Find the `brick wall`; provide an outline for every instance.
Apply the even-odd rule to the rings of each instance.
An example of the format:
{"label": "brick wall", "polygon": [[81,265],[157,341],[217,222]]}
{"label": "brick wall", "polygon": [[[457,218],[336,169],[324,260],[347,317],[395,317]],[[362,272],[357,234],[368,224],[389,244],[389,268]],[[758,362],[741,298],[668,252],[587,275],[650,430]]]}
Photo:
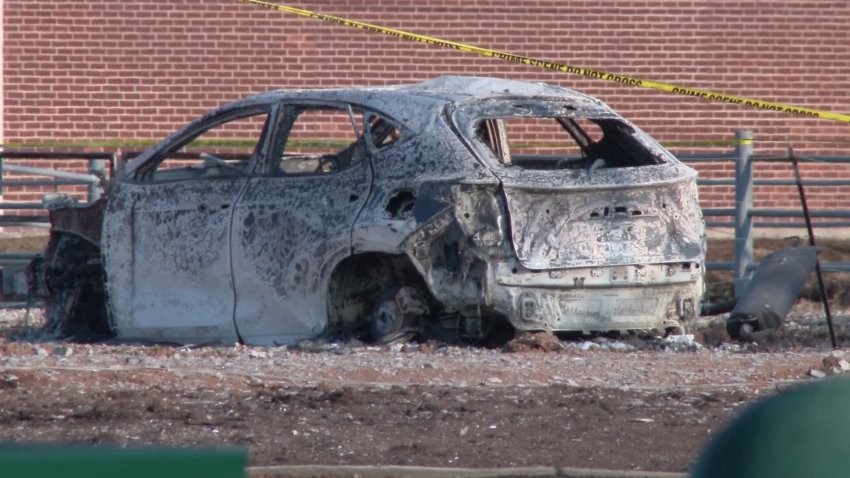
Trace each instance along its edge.
{"label": "brick wall", "polygon": [[[791,146],[802,152],[850,156],[850,124],[754,110],[505,63],[263,9],[236,1],[138,0],[124,3],[104,0],[4,0],[3,119],[6,143],[83,141],[116,143],[158,139],[213,106],[254,92],[281,87],[323,87],[414,82],[444,74],[475,74],[544,81],[580,90],[604,100],[676,152],[707,148],[693,146],[732,140],[734,128],[753,128],[758,152],[779,152]],[[323,0],[289,5],[535,57],[671,83],[850,114],[850,1],[677,1],[549,0],[527,1],[485,0],[350,0],[345,2]],[[850,194],[846,187],[813,194],[814,207],[843,206]],[[820,166],[806,167],[808,177],[850,177],[850,167]],[[760,202],[790,204],[795,200],[793,188],[769,188]],[[729,189],[705,189],[705,204],[729,206]],[[704,176],[718,175],[717,163],[698,166]],[[788,169],[782,165],[763,174],[783,175]]]}

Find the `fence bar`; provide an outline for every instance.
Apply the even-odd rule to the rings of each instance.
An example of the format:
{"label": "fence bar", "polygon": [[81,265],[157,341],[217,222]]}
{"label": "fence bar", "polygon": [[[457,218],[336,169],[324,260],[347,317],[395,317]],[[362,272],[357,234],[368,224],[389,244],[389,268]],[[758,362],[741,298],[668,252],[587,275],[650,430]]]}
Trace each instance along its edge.
{"label": "fence bar", "polygon": [[43,152],[27,150],[5,150],[0,152],[0,159],[39,159],[62,160],[81,160],[100,159],[109,160],[113,157],[113,153],[107,152],[83,152],[49,151]]}
{"label": "fence bar", "polygon": [[[847,164],[847,157],[817,156],[819,157],[797,157],[798,161],[803,162],[826,163],[834,163]],[[759,162],[788,162],[788,156],[763,157],[755,156],[752,160]]]}
{"label": "fence bar", "polygon": [[4,167],[5,172],[12,172],[24,174],[39,175],[64,179],[70,179],[80,181],[86,183],[94,183],[98,184],[101,181],[99,177],[89,174],[84,174],[62,171],[58,171],[53,169],[32,167],[6,164]]}
{"label": "fence bar", "polygon": [[703,216],[735,216],[736,210],[732,208],[708,208],[703,210]]}
{"label": "fence bar", "polygon": [[735,158],[734,154],[724,154],[694,154],[684,155],[680,157],[678,155],[677,157],[680,161],[688,163],[689,162],[728,162]]}
{"label": "fence bar", "polygon": [[[794,210],[772,209],[751,209],[748,214],[752,217],[778,217],[782,218],[805,217],[806,215],[804,211]],[[826,210],[824,211],[809,211],[807,216],[815,218],[850,218],[850,211],[830,210]]]}
{"label": "fence bar", "polygon": [[[846,273],[850,272],[850,264],[846,263],[822,263],[821,268],[822,272],[836,273]],[[731,271],[735,270],[735,263],[726,261],[718,261],[716,262],[706,262],[705,266],[706,270],[715,271]],[[754,271],[758,267],[759,263],[754,263],[749,269]]]}
{"label": "fence bar", "polygon": [[18,203],[8,203],[4,202],[0,204],[0,210],[7,209],[13,210],[26,209],[44,209],[44,204],[41,202],[30,202],[26,203],[22,202]]}
{"label": "fence bar", "polygon": [[[844,186],[850,186],[850,180],[832,179],[824,179],[822,180],[803,180],[803,186],[833,186],[837,187]],[[756,186],[796,186],[796,181],[788,179],[754,179],[753,184]],[[703,179],[698,179],[697,184],[700,186],[733,186],[736,180],[729,178],[705,178]]]}
{"label": "fence bar", "polygon": [[10,265],[25,266],[30,263],[33,257],[33,253],[0,253],[0,264],[6,265],[6,266]]}
{"label": "fence bar", "polygon": [[101,198],[100,178],[105,178],[107,160],[103,159],[94,159],[89,161],[89,166],[88,170],[91,175],[100,179],[94,183],[89,183],[88,188],[88,203],[90,204]]}
{"label": "fence bar", "polygon": [[753,175],[751,158],[753,150],[753,134],[751,130],[736,130],[735,135],[736,152],[735,173],[736,184],[735,191],[735,297],[741,297],[747,288],[750,275],[748,269],[753,261],[752,217],[750,213],[752,206],[752,187]]}
{"label": "fence bar", "polygon": [[[6,222],[4,219],[0,218],[0,227],[16,227],[37,228],[50,229],[50,224],[47,219],[36,221],[34,222],[30,221],[10,222]],[[2,268],[2,264],[0,262],[0,269]]]}
{"label": "fence bar", "polygon": [[[820,180],[814,179],[816,180],[802,180],[802,186],[825,186],[827,187],[832,186],[838,187],[841,186],[850,186],[850,180],[832,179],[824,179]],[[759,185],[780,186],[796,186],[796,181],[785,179],[754,179],[754,185],[759,186]]]}
{"label": "fence bar", "polygon": [[[804,222],[799,222],[781,221],[779,222],[754,222],[752,227],[761,229],[774,228],[803,228],[806,226]],[[827,221],[812,223],[819,228],[850,228],[850,222],[844,221]],[[731,221],[706,221],[706,227],[715,228],[734,228],[735,224]]]}
{"label": "fence bar", "polygon": [[0,186],[5,187],[20,187],[43,186],[47,186],[51,187],[58,186],[66,186],[81,185],[80,181],[68,179],[46,180],[5,180],[5,179],[0,182]]}

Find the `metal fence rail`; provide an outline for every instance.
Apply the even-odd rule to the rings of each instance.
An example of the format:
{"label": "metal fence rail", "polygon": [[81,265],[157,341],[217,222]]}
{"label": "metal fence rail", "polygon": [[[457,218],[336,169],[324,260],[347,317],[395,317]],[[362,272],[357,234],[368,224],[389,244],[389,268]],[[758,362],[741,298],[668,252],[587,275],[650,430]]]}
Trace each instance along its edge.
{"label": "metal fence rail", "polygon": [[[14,151],[6,151],[0,150],[0,194],[6,193],[8,188],[45,187],[51,187],[58,191],[59,186],[87,185],[87,202],[92,203],[101,196],[100,182],[105,178],[108,166],[110,175],[114,171],[117,155],[112,153],[58,152]],[[8,163],[7,160],[39,160],[62,161],[83,160],[88,161],[88,174],[47,168],[41,168]],[[0,209],[43,209],[43,205],[39,203],[15,203],[0,201]],[[7,173],[13,173],[32,176],[43,176],[50,179],[10,179],[6,177]],[[3,225],[4,217],[0,217],[0,225]]]}
{"label": "metal fence rail", "polygon": [[[101,183],[107,174],[111,175],[115,169],[117,156],[113,153],[10,151],[0,151],[0,195],[7,195],[11,192],[25,192],[27,188],[47,189],[57,192],[62,188],[77,186],[85,187],[84,204],[91,204],[101,197]],[[1,200],[0,205],[0,227],[9,228],[48,228],[50,223],[44,202],[30,202]],[[0,270],[2,277],[0,284],[2,295],[19,294],[26,291],[26,282],[23,272],[35,254],[29,253],[14,253],[2,252],[0,256]],[[21,161],[44,161],[59,162],[80,160],[89,162],[86,173],[16,164]],[[25,177],[21,179],[8,178],[10,175]]]}
{"label": "metal fence rail", "polygon": [[[735,206],[731,208],[703,208],[707,227],[719,227],[734,228],[735,252],[735,262],[708,262],[705,267],[709,270],[734,270],[736,296],[744,290],[756,265],[753,258],[753,227],[787,228],[807,228],[807,221],[756,221],[756,218],[786,219],[801,218],[808,220],[815,218],[834,219],[830,221],[819,221],[814,224],[817,228],[827,228],[850,227],[850,210],[807,210],[807,218],[803,206],[805,199],[804,188],[837,187],[850,186],[850,180],[842,179],[779,179],[754,179],[753,169],[757,163],[785,163],[798,174],[797,163],[850,164],[850,157],[826,156],[797,156],[792,149],[782,156],[761,156],[754,154],[752,130],[736,130],[735,135],[735,152],[713,155],[680,155],[679,159],[687,163],[735,161],[734,176],[730,178],[714,178],[698,179],[698,186],[734,186]],[[754,186],[780,186],[799,187],[801,205],[798,209],[757,208],[753,206]],[[850,272],[850,263],[825,263],[820,266],[824,272]],[[730,222],[712,219],[717,217],[731,217]]]}

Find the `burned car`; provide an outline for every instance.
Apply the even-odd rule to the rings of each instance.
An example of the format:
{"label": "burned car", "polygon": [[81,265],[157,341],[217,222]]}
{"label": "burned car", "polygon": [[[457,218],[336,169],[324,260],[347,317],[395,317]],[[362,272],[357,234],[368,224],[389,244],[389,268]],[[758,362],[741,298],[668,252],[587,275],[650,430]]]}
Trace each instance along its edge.
{"label": "burned car", "polygon": [[660,145],[596,98],[547,84],[469,77],[443,77],[417,84],[378,88],[272,91],[229,104],[203,116],[128,163],[125,172],[109,182],[104,200],[92,206],[53,209],[51,239],[38,270],[52,325],[67,334],[84,329],[124,339],[186,343],[237,342],[262,345],[286,344],[321,336],[350,336],[381,341],[413,334],[478,340],[507,323],[513,331],[583,331],[675,330],[697,315],[703,290],[704,224],[697,196],[695,174]]}

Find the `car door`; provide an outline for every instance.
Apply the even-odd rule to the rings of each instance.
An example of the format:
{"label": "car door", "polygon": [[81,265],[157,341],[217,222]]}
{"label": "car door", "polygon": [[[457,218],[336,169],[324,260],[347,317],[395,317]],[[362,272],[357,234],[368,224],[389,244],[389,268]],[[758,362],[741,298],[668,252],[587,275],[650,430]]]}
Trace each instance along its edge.
{"label": "car door", "polygon": [[236,305],[235,320],[239,335],[245,343],[269,345],[294,343],[322,332],[327,324],[327,282],[333,267],[351,253],[351,229],[368,196],[372,177],[363,130],[363,113],[346,105],[302,105],[290,104],[283,109],[275,153],[270,153],[263,177],[250,178],[234,212],[232,236],[233,276],[236,289]]}
{"label": "car door", "polygon": [[233,318],[234,300],[231,271],[230,232],[233,208],[263,150],[268,108],[254,106],[223,112],[176,136],[174,143],[163,146],[163,152],[152,157],[151,164],[139,168],[131,178],[118,184],[111,196],[105,229],[109,235],[104,253],[112,318],[118,335],[125,338],[190,343],[223,341],[232,342],[237,339]]}

